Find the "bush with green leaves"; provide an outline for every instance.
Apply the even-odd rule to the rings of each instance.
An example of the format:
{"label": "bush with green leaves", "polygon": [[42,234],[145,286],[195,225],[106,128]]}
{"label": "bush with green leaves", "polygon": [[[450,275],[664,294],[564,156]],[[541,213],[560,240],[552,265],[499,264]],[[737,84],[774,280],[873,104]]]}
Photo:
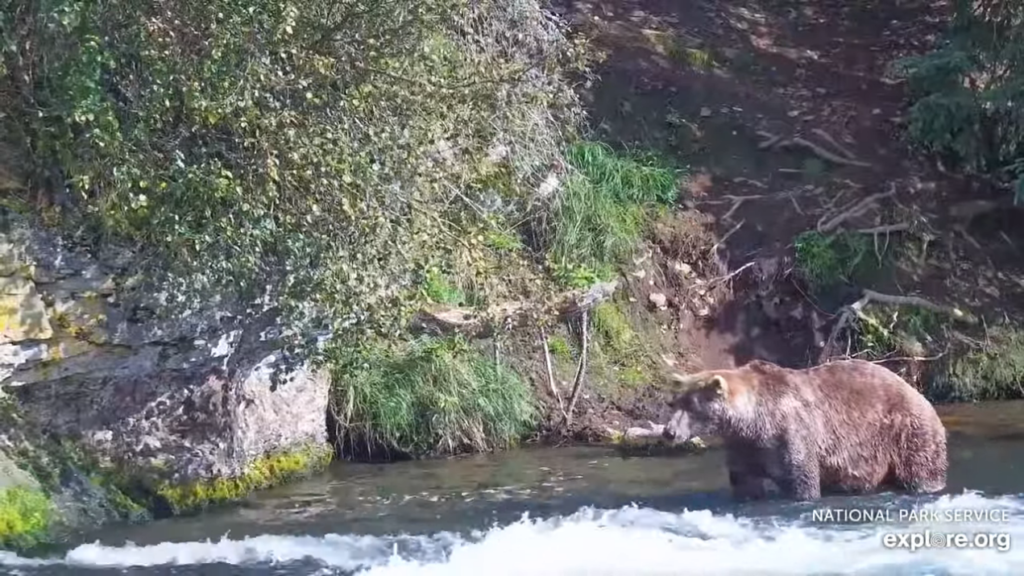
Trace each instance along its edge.
{"label": "bush with green leaves", "polygon": [[953,19],[945,41],[937,50],[924,55],[901,60],[897,67],[907,79],[914,102],[909,113],[909,136],[919,145],[957,163],[964,172],[994,174],[1007,181],[1015,181],[1015,197],[1018,202],[1024,201],[1024,111],[1020,104],[1024,96],[1024,4],[1019,0],[1000,2],[991,0],[956,0]]}
{"label": "bush with green leaves", "polygon": [[184,0],[167,4],[137,0],[20,2],[0,0],[3,64],[0,97],[4,134],[32,152],[35,187],[53,192],[63,222],[85,242],[117,242],[134,248],[151,270],[177,280],[173,304],[187,305],[224,292],[280,308],[294,334],[328,326],[338,333],[392,333],[416,302],[423,271],[441,261],[456,261],[472,275],[493,250],[483,239],[536,216],[537,188],[579,125],[581,110],[568,75],[585,67],[582,44],[567,35],[566,28],[533,0],[312,0],[300,3],[277,0]]}

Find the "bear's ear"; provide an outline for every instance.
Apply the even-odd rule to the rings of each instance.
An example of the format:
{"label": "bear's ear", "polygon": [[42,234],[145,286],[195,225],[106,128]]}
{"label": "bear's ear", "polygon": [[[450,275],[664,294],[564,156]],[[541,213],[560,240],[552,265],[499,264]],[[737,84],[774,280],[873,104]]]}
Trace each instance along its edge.
{"label": "bear's ear", "polygon": [[719,374],[715,374],[706,382],[706,388],[719,396],[726,396],[729,388],[728,383],[725,377]]}

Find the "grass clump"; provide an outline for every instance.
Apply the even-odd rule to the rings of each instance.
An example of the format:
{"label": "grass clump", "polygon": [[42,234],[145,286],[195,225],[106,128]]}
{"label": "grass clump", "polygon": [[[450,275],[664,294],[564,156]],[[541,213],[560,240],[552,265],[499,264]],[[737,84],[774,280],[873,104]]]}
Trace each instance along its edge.
{"label": "grass clump", "polygon": [[866,274],[879,267],[879,263],[872,261],[872,245],[868,236],[851,233],[842,232],[829,236],[816,231],[805,231],[795,238],[796,270],[801,277],[813,291],[825,290],[843,283],[853,283]]}
{"label": "grass clump", "polygon": [[643,342],[632,326],[626,313],[622,310],[620,305],[614,302],[604,302],[595,307],[592,312],[594,331],[596,337],[595,355],[597,364],[607,363],[613,370],[611,377],[615,384],[615,388],[623,387],[631,389],[651,380],[648,371],[647,360]]}
{"label": "grass clump", "polygon": [[633,253],[644,230],[647,210],[657,205],[670,205],[677,199],[680,173],[655,156],[617,153],[605,143],[583,142],[570,146],[564,157],[571,171],[553,211],[553,236],[550,243],[549,257],[562,284],[573,285],[585,284],[595,279],[606,280],[614,276],[616,266]]}
{"label": "grass clump", "polygon": [[371,346],[357,352],[334,350],[333,379],[333,405],[337,423],[335,441],[342,457],[370,459],[454,454],[470,451],[485,451],[513,446],[536,426],[539,415],[530,387],[516,373],[486,357],[459,338],[428,338],[406,343],[397,347]]}
{"label": "grass clump", "polygon": [[32,546],[44,539],[52,521],[54,512],[51,502],[42,492],[21,487],[14,487],[0,491],[0,548],[24,548]]}

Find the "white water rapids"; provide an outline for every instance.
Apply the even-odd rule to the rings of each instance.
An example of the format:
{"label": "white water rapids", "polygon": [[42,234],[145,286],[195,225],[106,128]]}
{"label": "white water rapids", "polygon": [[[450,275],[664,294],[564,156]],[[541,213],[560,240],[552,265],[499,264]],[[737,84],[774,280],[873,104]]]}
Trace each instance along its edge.
{"label": "white water rapids", "polygon": [[[318,536],[265,535],[242,539],[223,538],[217,541],[167,542],[147,546],[86,544],[75,547],[61,557],[33,559],[7,554],[0,557],[0,569],[23,573],[84,573],[97,568],[135,568],[131,574],[146,574],[146,567],[200,568],[181,573],[206,574],[213,565],[221,565],[218,574],[356,574],[363,576],[643,576],[691,574],[707,576],[724,575],[957,575],[972,576],[1024,574],[1024,499],[1013,497],[988,497],[970,491],[919,506],[923,510],[1002,510],[1008,520],[998,522],[827,524],[814,521],[810,512],[796,518],[770,516],[750,518],[714,514],[705,510],[664,511],[633,506],[610,510],[584,508],[571,515],[540,519],[528,518],[480,532],[381,537],[337,534]],[[945,547],[921,545],[913,551],[905,547],[910,541],[886,533],[923,535],[925,530],[949,535]],[[968,539],[966,545],[957,546],[955,538]]]}

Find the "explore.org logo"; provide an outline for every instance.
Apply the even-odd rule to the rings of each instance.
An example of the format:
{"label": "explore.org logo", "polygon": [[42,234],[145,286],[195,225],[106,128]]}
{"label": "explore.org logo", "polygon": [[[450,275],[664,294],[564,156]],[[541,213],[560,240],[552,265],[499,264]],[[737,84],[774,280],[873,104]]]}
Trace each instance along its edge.
{"label": "explore.org logo", "polygon": [[887,532],[882,535],[882,543],[884,547],[891,549],[906,549],[913,551],[924,549],[993,549],[1003,553],[1009,551],[1011,546],[1011,537],[1009,533],[967,532],[944,532],[927,529],[920,532],[907,532],[903,533]]}

